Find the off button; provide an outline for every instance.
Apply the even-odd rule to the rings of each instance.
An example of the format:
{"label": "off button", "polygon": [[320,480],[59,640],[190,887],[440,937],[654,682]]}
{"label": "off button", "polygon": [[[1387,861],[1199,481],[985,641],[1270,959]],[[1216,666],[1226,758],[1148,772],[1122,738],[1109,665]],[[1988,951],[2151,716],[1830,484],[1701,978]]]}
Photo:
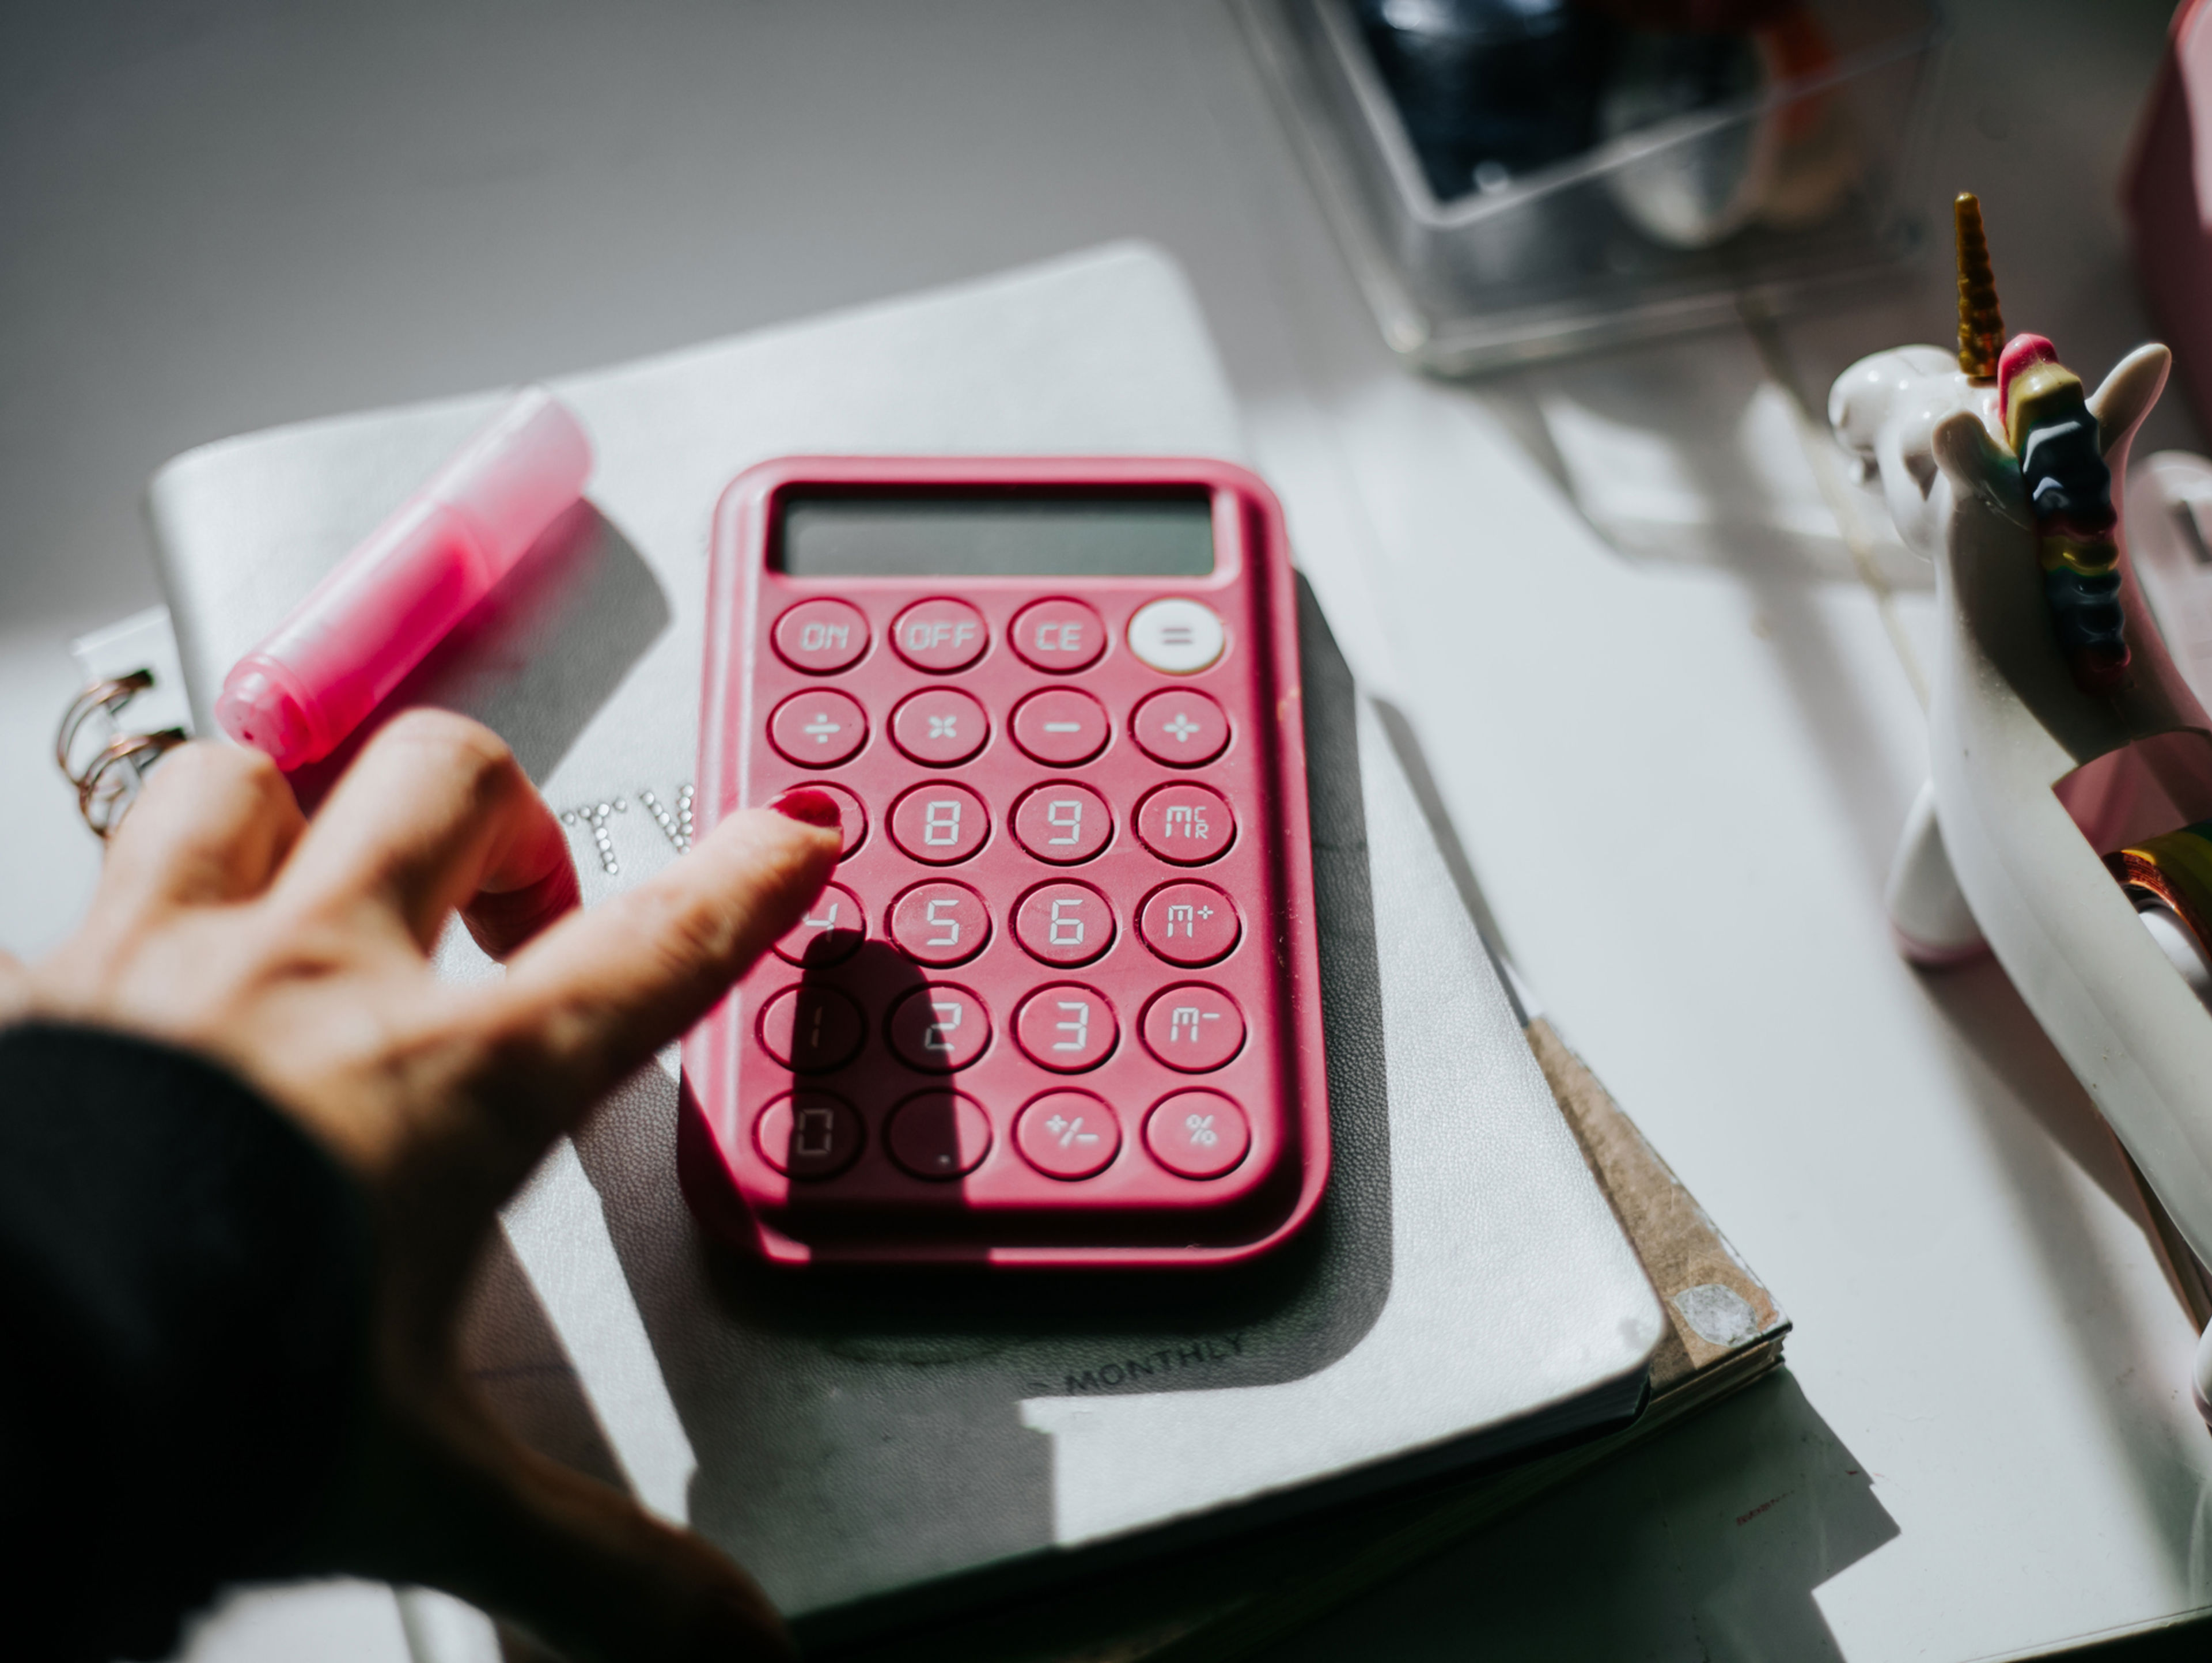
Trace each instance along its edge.
{"label": "off button", "polygon": [[1130,650],[1142,663],[1164,673],[1182,675],[1202,671],[1220,659],[1226,644],[1224,626],[1214,610],[1199,602],[1182,597],[1152,601],[1134,613],[1127,628]]}

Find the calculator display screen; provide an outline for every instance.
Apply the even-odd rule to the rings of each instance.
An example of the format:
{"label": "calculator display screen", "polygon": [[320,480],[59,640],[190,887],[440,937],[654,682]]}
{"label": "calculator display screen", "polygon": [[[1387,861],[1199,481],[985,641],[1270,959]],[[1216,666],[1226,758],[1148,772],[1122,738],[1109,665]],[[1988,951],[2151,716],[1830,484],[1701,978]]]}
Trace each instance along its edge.
{"label": "calculator display screen", "polygon": [[1214,568],[1211,500],[1204,492],[1172,495],[1008,494],[998,495],[785,495],[775,563],[793,577],[1042,576],[1064,578],[1127,576],[1188,577],[1209,575]]}

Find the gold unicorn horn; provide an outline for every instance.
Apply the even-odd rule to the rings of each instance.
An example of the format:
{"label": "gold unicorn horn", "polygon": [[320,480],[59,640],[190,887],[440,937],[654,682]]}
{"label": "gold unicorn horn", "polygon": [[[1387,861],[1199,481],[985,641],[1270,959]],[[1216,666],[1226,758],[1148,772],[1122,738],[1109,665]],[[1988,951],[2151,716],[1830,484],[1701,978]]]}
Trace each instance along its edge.
{"label": "gold unicorn horn", "polygon": [[1959,296],[1958,359],[1961,372],[1974,380],[1994,379],[2006,336],[1992,272],[1978,198],[1972,192],[1960,192],[1954,202]]}

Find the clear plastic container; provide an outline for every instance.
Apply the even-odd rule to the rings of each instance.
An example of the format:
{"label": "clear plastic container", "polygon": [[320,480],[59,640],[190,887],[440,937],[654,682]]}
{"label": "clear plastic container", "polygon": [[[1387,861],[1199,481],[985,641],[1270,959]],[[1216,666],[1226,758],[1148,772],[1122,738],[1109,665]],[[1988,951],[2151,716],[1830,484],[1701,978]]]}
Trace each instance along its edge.
{"label": "clear plastic container", "polygon": [[[1927,0],[1824,0],[1787,9],[1786,26],[1742,37],[1662,37],[1604,24],[1602,84],[1583,88],[1587,107],[1524,118],[1536,158],[1486,159],[1480,137],[1437,133],[1436,88],[1419,78],[1429,66],[1394,58],[1384,17],[1437,15],[1431,0],[1237,0],[1245,27],[1297,141],[1303,161],[1392,349],[1425,369],[1455,374],[1714,325],[1750,305],[1771,312],[1895,271],[1919,244],[1905,208],[1922,161],[1928,96],[1942,21]],[[1510,100],[1516,62],[1501,52],[1498,64],[1462,81]],[[1523,79],[1556,73],[1573,54],[1522,52]],[[1562,118],[1588,147],[1557,155]],[[1694,61],[1696,94],[1683,95],[1685,52]]]}

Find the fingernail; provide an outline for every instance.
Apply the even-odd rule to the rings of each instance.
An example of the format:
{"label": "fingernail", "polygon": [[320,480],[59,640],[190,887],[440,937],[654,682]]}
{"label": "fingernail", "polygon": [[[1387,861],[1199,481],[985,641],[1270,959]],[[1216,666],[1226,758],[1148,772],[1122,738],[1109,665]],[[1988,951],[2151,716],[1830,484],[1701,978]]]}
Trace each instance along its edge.
{"label": "fingernail", "polygon": [[831,830],[842,830],[842,812],[836,799],[824,792],[809,787],[799,787],[786,792],[767,806],[775,811],[805,824]]}

